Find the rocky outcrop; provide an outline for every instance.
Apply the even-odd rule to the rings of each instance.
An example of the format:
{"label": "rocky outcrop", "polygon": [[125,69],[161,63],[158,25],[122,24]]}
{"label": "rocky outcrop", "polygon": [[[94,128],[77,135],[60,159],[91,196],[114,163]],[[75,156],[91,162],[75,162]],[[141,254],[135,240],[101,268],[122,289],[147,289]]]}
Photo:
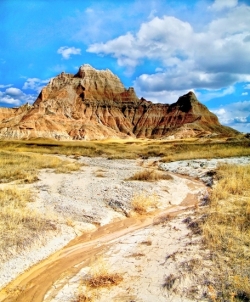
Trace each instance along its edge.
{"label": "rocky outcrop", "polygon": [[149,138],[155,138],[172,137],[177,138],[216,134],[229,135],[236,134],[234,130],[220,125],[216,116],[197,100],[192,91],[179,98],[175,104],[155,104],[142,98],[137,97],[133,88],[126,89],[118,77],[109,70],[102,70],[98,71],[89,65],[82,65],[76,75],[62,73],[50,81],[48,85],[43,88],[33,106],[26,105],[15,109],[0,109],[0,138],[27,138],[44,137],[62,140],[78,140],[101,139],[109,137],[120,138],[132,137]]}

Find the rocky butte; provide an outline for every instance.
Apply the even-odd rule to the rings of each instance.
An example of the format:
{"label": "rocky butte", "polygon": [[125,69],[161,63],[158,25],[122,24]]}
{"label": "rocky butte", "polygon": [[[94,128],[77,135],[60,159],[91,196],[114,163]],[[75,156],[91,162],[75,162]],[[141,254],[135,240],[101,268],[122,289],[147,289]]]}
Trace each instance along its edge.
{"label": "rocky butte", "polygon": [[33,105],[24,105],[18,108],[0,108],[0,139],[27,139],[41,137],[62,140],[89,140],[94,139],[135,137],[136,138],[174,138],[197,137],[216,135],[230,136],[235,135],[237,131],[221,125],[217,117],[198,101],[194,93],[190,92],[180,97],[176,103],[170,104],[155,104],[142,98],[138,98],[133,88],[126,89],[118,77],[109,70],[97,70],[86,64],[81,66],[76,75],[63,73],[52,79],[47,86],[43,88]]}

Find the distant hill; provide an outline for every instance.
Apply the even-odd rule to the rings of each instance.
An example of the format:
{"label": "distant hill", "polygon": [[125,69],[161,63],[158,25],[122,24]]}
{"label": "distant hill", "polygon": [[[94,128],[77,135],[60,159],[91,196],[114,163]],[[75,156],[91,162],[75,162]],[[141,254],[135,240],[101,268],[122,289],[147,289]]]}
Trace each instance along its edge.
{"label": "distant hill", "polygon": [[230,136],[237,135],[237,131],[231,128],[223,126],[219,123],[217,116],[209,111],[206,106],[200,103],[193,92],[189,92],[179,98],[177,102],[172,104],[155,104],[142,98],[138,98],[133,88],[126,89],[118,77],[109,70],[97,70],[86,64],[80,67],[76,75],[63,73],[52,79],[48,85],[44,87],[32,106],[27,104],[17,108],[0,108],[0,138],[25,139],[41,137],[62,140],[85,140],[109,138],[125,138],[129,137],[144,138],[170,138],[205,137],[217,135]]}

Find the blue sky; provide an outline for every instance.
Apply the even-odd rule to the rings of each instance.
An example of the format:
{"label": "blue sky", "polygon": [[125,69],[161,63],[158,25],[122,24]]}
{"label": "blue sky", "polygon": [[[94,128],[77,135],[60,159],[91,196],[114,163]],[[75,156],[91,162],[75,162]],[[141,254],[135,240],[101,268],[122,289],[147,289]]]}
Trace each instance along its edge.
{"label": "blue sky", "polygon": [[178,97],[191,90],[195,92],[199,100],[218,116],[222,124],[230,126],[243,132],[250,132],[250,0],[121,0],[117,1],[105,0],[0,0],[0,107],[15,107],[27,102],[33,103],[41,89],[49,80],[63,71],[75,74],[81,64],[89,64],[98,69],[109,69],[118,76],[127,88],[134,86],[138,97],[143,97],[154,102],[167,103],[177,102]]}

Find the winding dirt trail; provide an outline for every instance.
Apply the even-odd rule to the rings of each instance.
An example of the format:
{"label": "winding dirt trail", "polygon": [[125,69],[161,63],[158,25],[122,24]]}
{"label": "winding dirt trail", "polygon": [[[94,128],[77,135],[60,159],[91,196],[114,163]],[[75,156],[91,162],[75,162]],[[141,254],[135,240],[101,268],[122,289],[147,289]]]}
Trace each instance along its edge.
{"label": "winding dirt trail", "polygon": [[[135,160],[111,161],[100,159],[83,158],[83,161],[87,164],[82,170],[75,174],[59,175],[44,171],[40,176],[42,180],[36,185],[37,195],[36,203],[32,205],[42,212],[47,211],[56,213],[62,222],[61,217],[69,215],[77,227],[82,224],[84,230],[85,217],[91,217],[102,225],[94,231],[87,231],[69,242],[66,246],[45,259],[32,266],[0,290],[0,302],[46,302],[54,301],[53,299],[71,279],[83,269],[89,267],[96,257],[109,251],[116,246],[114,241],[125,239],[125,235],[132,236],[139,230],[144,231],[147,227],[151,226],[165,214],[174,217],[197,205],[202,193],[207,190],[203,183],[187,176],[171,174],[170,180],[163,180],[153,183],[123,181],[137,171],[143,169]],[[107,200],[111,202],[115,201],[119,204],[126,205],[135,192],[142,192],[149,194],[156,193],[159,199],[159,209],[144,216],[132,216],[127,218],[116,209],[112,208],[107,204]],[[170,230],[170,236],[177,239],[173,245],[178,248],[177,243],[178,239],[175,234],[177,228]],[[101,178],[96,176],[99,171],[105,175]]]}
{"label": "winding dirt trail", "polygon": [[79,270],[88,265],[93,257],[100,253],[105,251],[109,245],[110,241],[118,238],[124,235],[152,224],[160,215],[169,213],[171,216],[175,216],[193,206],[189,204],[189,206],[184,208],[179,206],[175,206],[163,211],[157,211],[150,215],[127,218],[123,220],[111,223],[107,225],[100,227],[92,233],[80,236],[70,242],[66,247],[40,263],[34,266],[29,270],[25,272],[12,282],[0,292],[0,301],[9,302],[17,301],[20,302],[37,302],[44,301],[44,295],[48,292],[55,282],[67,276],[74,276]]}

